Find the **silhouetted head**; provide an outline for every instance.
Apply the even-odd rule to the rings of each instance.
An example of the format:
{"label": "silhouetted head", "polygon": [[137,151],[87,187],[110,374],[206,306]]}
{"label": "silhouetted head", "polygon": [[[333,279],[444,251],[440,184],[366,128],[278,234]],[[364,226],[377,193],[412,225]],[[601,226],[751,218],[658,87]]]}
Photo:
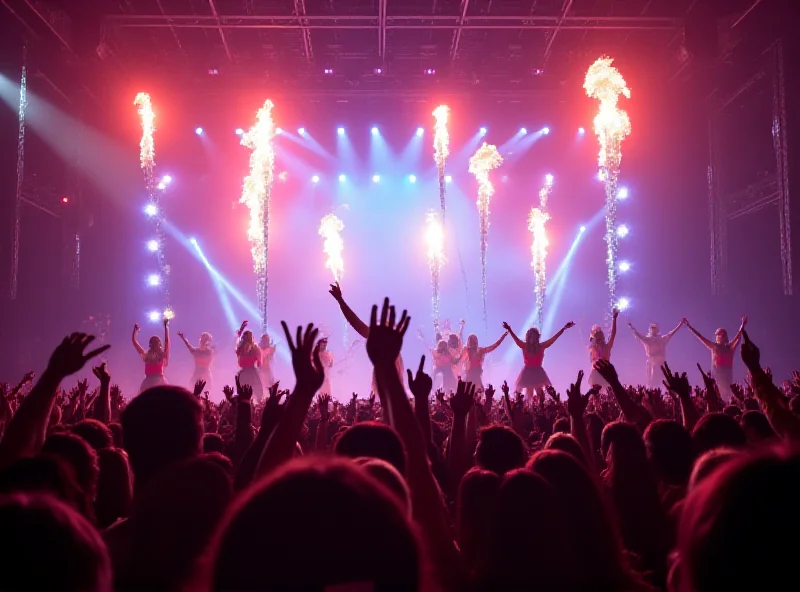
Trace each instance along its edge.
{"label": "silhouetted head", "polygon": [[411,519],[411,494],[405,479],[395,467],[386,461],[376,458],[362,457],[353,460],[353,462],[386,487],[389,491],[397,496],[397,500],[405,511],[407,516]]}
{"label": "silhouetted head", "polygon": [[687,484],[690,476],[695,458],[695,451],[691,435],[683,426],[673,420],[660,419],[650,423],[644,433],[644,438],[648,457],[662,483],[672,486]]}
{"label": "silhouetted head", "polygon": [[456,527],[458,543],[463,555],[465,565],[474,573],[485,573],[492,543],[493,534],[496,523],[497,502],[501,479],[496,473],[474,467],[463,476],[458,488],[456,508]]}
{"label": "silhouetted head", "polygon": [[540,341],[540,333],[538,329],[534,328],[529,328],[526,332],[525,340],[526,346],[530,349],[535,348],[539,345]]}
{"label": "silhouetted head", "polygon": [[225,450],[225,443],[221,435],[216,433],[208,433],[203,436],[203,445],[202,449],[203,453],[219,452],[224,454]]}
{"label": "silhouetted head", "polygon": [[740,424],[744,431],[750,444],[762,444],[771,442],[777,439],[776,434],[766,416],[759,411],[747,411],[740,417]]}
{"label": "silhouetted head", "polygon": [[727,331],[724,329],[718,328],[715,333],[715,339],[717,344],[724,345],[728,344],[729,340]]}
{"label": "silhouetted head", "polygon": [[478,337],[477,335],[473,333],[468,336],[467,341],[467,347],[470,349],[477,349],[479,346],[479,342]]}
{"label": "silhouetted head", "polygon": [[585,466],[586,460],[584,453],[579,443],[573,436],[568,433],[557,433],[550,436],[544,446],[544,450],[557,450],[565,452],[571,455]]}
{"label": "silhouetted head", "polygon": [[117,519],[127,517],[132,499],[132,477],[126,452],[120,448],[108,447],[99,451],[98,456],[100,471],[95,502],[97,524],[99,528],[106,528],[114,523]]}
{"label": "silhouetted head", "polygon": [[217,534],[211,553],[211,586],[218,590],[322,590],[367,583],[371,590],[414,591],[422,589],[423,558],[413,526],[393,494],[365,471],[344,460],[316,458],[292,460],[249,489],[230,510]]}
{"label": "silhouetted head", "polygon": [[72,432],[81,437],[93,448],[97,451],[113,446],[113,436],[110,429],[106,425],[99,421],[94,419],[85,419],[72,426]]}
{"label": "silhouetted head", "polygon": [[737,420],[723,413],[709,413],[700,418],[692,431],[692,438],[698,453],[702,453],[715,448],[724,447],[737,448],[745,446],[747,439],[744,431],[740,426]]}
{"label": "silhouetted head", "polygon": [[46,439],[42,448],[42,454],[55,456],[71,468],[79,485],[90,500],[94,499],[99,473],[99,467],[97,453],[83,438],[74,434],[63,433],[51,435]]}
{"label": "silhouetted head", "polygon": [[10,464],[0,471],[0,496],[15,493],[39,493],[52,495],[81,513],[86,515],[87,507],[87,501],[68,463],[54,456],[40,455],[35,457],[21,458]]}
{"label": "silhouetted head", "polygon": [[499,424],[493,424],[480,429],[478,441],[475,451],[475,459],[478,466],[483,469],[491,471],[501,476],[509,471],[524,466],[526,458],[526,452],[524,444],[519,435],[510,428]]}
{"label": "silhouetted head", "polygon": [[398,435],[393,428],[385,424],[377,422],[361,422],[348,427],[339,437],[334,447],[337,454],[350,458],[368,457],[384,460],[396,468],[404,476],[406,472],[406,451]]}
{"label": "silhouetted head", "polygon": [[715,448],[700,455],[695,463],[690,477],[689,486],[689,490],[694,489],[716,470],[727,462],[738,457],[741,452],[730,448]]}

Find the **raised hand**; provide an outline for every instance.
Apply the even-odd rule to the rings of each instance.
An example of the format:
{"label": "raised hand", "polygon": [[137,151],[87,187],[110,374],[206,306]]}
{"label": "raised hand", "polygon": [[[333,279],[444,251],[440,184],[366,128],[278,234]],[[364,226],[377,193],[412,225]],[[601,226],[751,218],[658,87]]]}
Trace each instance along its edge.
{"label": "raised hand", "polygon": [[455,416],[460,417],[464,417],[468,414],[474,403],[475,386],[471,383],[466,383],[460,380],[459,379],[456,393],[452,395],[449,401],[450,406]]}
{"label": "raised hand", "polygon": [[105,361],[98,366],[91,368],[94,374],[103,385],[109,383],[111,378],[107,370],[107,365]]}
{"label": "raised hand", "polygon": [[601,359],[595,362],[593,366],[594,368],[609,384],[614,385],[619,383],[619,380],[617,372],[614,366],[609,361]]}
{"label": "raised hand", "polygon": [[234,390],[233,387],[227,385],[223,387],[223,393],[227,401],[231,402],[234,394]]}
{"label": "raised hand", "polygon": [[507,322],[503,322],[502,327],[503,325],[504,330],[508,332],[511,332],[511,328],[509,324]]}
{"label": "raised hand", "polygon": [[[194,386],[193,393],[195,397],[199,397],[204,391],[206,385],[206,381],[202,380],[197,380]],[[238,376],[236,380],[238,381]],[[238,382],[237,384],[238,387]]]}
{"label": "raised hand", "polygon": [[750,339],[746,331],[742,331],[743,341],[741,348],[741,357],[746,366],[751,373],[757,372],[761,369],[760,362],[760,352],[758,348]]}
{"label": "raised hand", "polygon": [[549,385],[544,388],[553,401],[559,404],[561,403],[560,396],[558,392],[556,390],[552,385]]}
{"label": "raised hand", "polygon": [[184,333],[180,331],[177,332],[178,337],[185,340],[186,339]]}
{"label": "raised hand", "polygon": [[329,293],[332,295],[337,302],[341,301],[343,298],[341,289],[339,283],[336,282],[330,285]]}
{"label": "raised hand", "polygon": [[251,385],[245,384],[237,384],[238,393],[239,401],[245,403],[250,403],[253,393],[253,389]]}
{"label": "raised hand", "polygon": [[390,306],[389,299],[385,297],[379,319],[377,306],[372,307],[370,324],[366,347],[369,358],[373,365],[394,365],[401,351],[404,337],[411,319],[404,309],[398,322],[396,319],[395,306]]}
{"label": "raised hand", "polygon": [[492,384],[488,384],[484,390],[484,394],[486,398],[486,402],[487,406],[491,406],[491,403],[496,392]]}
{"label": "raised hand", "polygon": [[424,371],[425,356],[423,355],[421,358],[419,366],[415,376],[410,369],[407,370],[407,374],[409,389],[415,398],[427,398],[430,394],[433,384],[432,378],[426,373]]}
{"label": "raised hand", "polygon": [[136,322],[133,329],[134,333],[138,333],[140,330],[140,325],[137,323]]}
{"label": "raised hand", "polygon": [[748,317],[747,315],[743,315],[741,319],[741,328],[743,329],[746,325],[748,321]]}
{"label": "raised hand", "polygon": [[292,357],[292,364],[296,379],[295,390],[312,395],[317,392],[324,382],[324,369],[320,357],[319,345],[317,341],[318,329],[314,328],[313,324],[309,323],[304,332],[302,327],[298,326],[295,340],[293,340],[286,323],[282,321],[282,325]]}
{"label": "raised hand", "polygon": [[501,391],[505,397],[509,396],[510,389],[508,383],[504,380],[502,385],[501,386]]}
{"label": "raised hand", "polygon": [[33,381],[35,377],[35,372],[31,371],[28,371],[23,377],[20,384],[24,385]]}
{"label": "raised hand", "polygon": [[567,391],[567,409],[570,415],[575,418],[583,418],[591,395],[594,392],[591,390],[584,395],[581,394],[581,384],[585,373],[581,369],[577,376],[576,382],[571,384]]}
{"label": "raised hand", "polygon": [[665,379],[663,383],[667,390],[680,396],[685,398],[691,396],[691,387],[689,381],[685,372],[681,374],[673,373],[667,363],[666,363],[660,367]]}
{"label": "raised hand", "polygon": [[168,327],[169,323],[169,318],[165,316],[163,319],[163,325],[166,329]]}
{"label": "raised hand", "polygon": [[268,398],[265,407],[270,407],[268,408],[273,409],[279,406],[281,397],[285,395],[286,391],[279,390],[279,380],[269,388],[268,393]]}
{"label": "raised hand", "polygon": [[241,335],[245,330],[248,325],[248,320],[244,320],[241,324],[239,330],[238,329],[238,334]]}
{"label": "raised hand", "polygon": [[572,321],[568,321],[564,326],[564,330],[569,329],[575,326],[575,323]]}
{"label": "raised hand", "polygon": [[612,316],[615,321],[618,317],[620,311],[619,310],[615,308],[614,310],[613,308],[612,315]]}
{"label": "raised hand", "polygon": [[78,381],[77,386],[80,397],[85,397],[88,391],[88,381],[89,380],[85,379],[82,381]]}
{"label": "raised hand", "polygon": [[74,333],[62,341],[62,342],[54,351],[48,363],[47,371],[55,375],[61,379],[77,372],[83,368],[88,361],[108,350],[111,345],[106,345],[88,352],[84,353],[87,347],[96,338],[82,333]]}
{"label": "raised hand", "polygon": [[328,421],[330,416],[329,405],[332,397],[328,394],[322,394],[317,397],[317,404],[319,411],[320,417],[320,421]]}

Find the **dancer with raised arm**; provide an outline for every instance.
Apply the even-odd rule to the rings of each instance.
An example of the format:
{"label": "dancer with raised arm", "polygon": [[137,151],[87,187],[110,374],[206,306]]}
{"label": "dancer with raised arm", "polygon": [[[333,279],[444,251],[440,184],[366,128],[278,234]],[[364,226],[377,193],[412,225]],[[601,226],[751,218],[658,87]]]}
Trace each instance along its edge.
{"label": "dancer with raised arm", "polygon": [[324,382],[318,393],[322,395],[332,395],[331,378],[331,374],[334,363],[333,353],[327,350],[328,342],[328,338],[324,337],[319,340],[319,355],[321,364],[324,371]]}
{"label": "dancer with raised arm", "polygon": [[253,396],[257,402],[261,402],[263,398],[263,386],[257,369],[261,362],[262,358],[262,354],[260,349],[254,340],[253,332],[246,330],[249,321],[244,320],[238,332],[237,337],[236,350],[237,360],[240,370],[238,374],[239,381],[241,385],[246,385],[251,387]]}
{"label": "dancer with raised arm", "polygon": [[611,352],[615,341],[617,330],[617,319],[620,311],[614,309],[612,317],[612,326],[610,338],[606,341],[604,333],[599,325],[594,325],[591,330],[590,335],[590,343],[589,347],[591,370],[589,377],[589,385],[593,387],[606,387],[610,386],[609,384],[594,367],[595,362],[599,360],[610,361]]}
{"label": "dancer with raised arm", "polygon": [[190,379],[190,384],[189,388],[193,389],[196,383],[201,380],[205,382],[207,391],[213,391],[212,382],[211,365],[215,353],[212,347],[212,337],[210,333],[205,332],[200,335],[198,347],[193,347],[182,332],[177,333],[192,355],[194,360],[195,366],[193,373]]}
{"label": "dancer with raised arm", "polygon": [[733,381],[733,368],[735,351],[741,341],[743,332],[748,320],[747,316],[742,316],[740,327],[733,340],[729,342],[728,333],[724,328],[718,328],[715,332],[715,342],[710,341],[701,334],[684,318],[684,322],[689,329],[711,352],[712,364],[712,375],[716,382],[721,396],[726,403],[730,402],[732,395],[731,385]]}
{"label": "dancer with raised arm", "polygon": [[163,321],[165,335],[163,345],[161,339],[157,336],[152,336],[148,342],[148,350],[145,351],[143,347],[139,344],[137,337],[140,330],[138,323],[134,325],[132,337],[132,342],[135,349],[142,359],[145,365],[145,377],[139,389],[140,393],[150,388],[166,384],[166,380],[164,374],[164,369],[169,361],[170,344],[168,323],[169,325],[169,320],[165,318]]}
{"label": "dancer with raised arm", "polygon": [[557,333],[544,342],[540,342],[540,331],[535,328],[528,329],[524,341],[517,336],[507,322],[503,322],[503,327],[510,335],[514,341],[523,351],[524,366],[517,379],[515,388],[516,392],[524,393],[529,400],[533,401],[533,394],[536,389],[541,389],[552,385],[543,367],[543,362],[545,350],[552,346],[565,331],[575,325],[570,321],[563,326]]}
{"label": "dancer with raised arm", "polygon": [[470,334],[467,339],[466,346],[463,350],[461,360],[465,370],[465,374],[464,381],[473,384],[476,388],[476,392],[480,392],[484,390],[482,379],[485,356],[497,349],[509,333],[505,331],[496,342],[487,347],[480,347],[477,334]]}
{"label": "dancer with raised arm", "polygon": [[438,375],[442,376],[442,388],[445,393],[455,392],[457,386],[455,370],[458,360],[454,355],[446,340],[440,340],[435,349],[431,350],[433,363],[433,369],[432,376],[435,384]]}
{"label": "dancer with raised arm", "polygon": [[[330,285],[329,293],[332,295],[338,304],[347,322],[360,336],[366,340],[369,335],[369,326],[361,320],[343,299],[342,291],[338,282]],[[405,379],[405,375],[402,356],[398,355],[395,365],[402,384]],[[373,371],[372,386],[372,392],[377,392],[377,386],[375,382],[375,377]]]}
{"label": "dancer with raised arm", "polygon": [[258,345],[262,355],[259,367],[259,372],[263,388],[270,389],[275,382],[272,366],[277,345],[273,342],[268,334],[263,334]]}
{"label": "dancer with raised arm", "polygon": [[649,388],[653,388],[657,387],[661,384],[660,377],[660,368],[666,361],[666,347],[670,340],[684,324],[684,320],[681,320],[677,326],[665,335],[660,335],[658,324],[652,322],[649,326],[648,332],[645,336],[638,332],[631,322],[628,323],[636,338],[644,347],[646,355],[646,383]]}

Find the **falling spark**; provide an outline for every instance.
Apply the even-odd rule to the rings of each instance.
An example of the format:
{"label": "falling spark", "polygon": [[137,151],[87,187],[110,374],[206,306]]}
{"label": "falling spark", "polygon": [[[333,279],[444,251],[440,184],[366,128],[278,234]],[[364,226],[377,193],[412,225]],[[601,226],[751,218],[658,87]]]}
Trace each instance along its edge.
{"label": "falling spark", "polygon": [[325,265],[331,271],[336,282],[340,282],[344,269],[344,262],[342,256],[344,245],[341,233],[344,227],[343,223],[336,215],[331,213],[323,217],[320,223],[318,233],[324,239],[323,252],[328,256]]}
{"label": "falling spark", "polygon": [[149,94],[143,92],[137,94],[134,101],[134,105],[138,108],[138,113],[141,120],[142,132],[142,136],[140,142],[140,165],[147,176],[149,170],[149,183],[153,182],[153,169],[155,164],[154,157],[154,140],[153,135],[155,130],[154,123],[155,116],[152,107],[151,99]]}
{"label": "falling spark", "polygon": [[486,257],[489,222],[489,207],[491,198],[494,192],[494,187],[489,178],[489,172],[502,164],[503,160],[496,147],[485,142],[469,160],[469,172],[474,174],[478,183],[478,197],[477,204],[479,212],[480,224],[481,248],[482,290],[484,325],[488,327],[487,306],[487,290]]}
{"label": "falling spark", "polygon": [[531,264],[533,268],[535,277],[535,293],[538,321],[538,327],[541,331],[543,324],[543,312],[546,294],[546,260],[549,243],[546,232],[546,224],[550,217],[547,211],[548,200],[552,191],[553,179],[552,175],[547,175],[543,186],[539,192],[539,207],[532,208],[528,220],[528,229],[532,232],[533,238],[531,248],[532,260]]}
{"label": "falling spark", "polygon": [[623,139],[631,133],[630,121],[626,112],[617,107],[620,94],[630,99],[630,91],[621,73],[612,64],[614,59],[607,57],[601,57],[592,64],[586,73],[584,88],[588,96],[599,100],[599,110],[594,120],[594,129],[600,144],[598,163],[600,168],[599,177],[604,182],[606,198],[606,230],[605,239],[607,246],[607,281],[609,289],[610,310],[616,305],[617,261],[616,207],[618,198],[617,189],[622,153],[621,146]]}
{"label": "falling spark", "polygon": [[248,234],[257,282],[257,291],[261,315],[262,332],[267,334],[268,258],[268,248],[271,192],[274,178],[275,156],[273,141],[276,132],[272,115],[273,103],[268,99],[257,112],[255,125],[242,135],[241,144],[251,149],[249,174],[245,177],[240,201],[250,209],[250,219]]}
{"label": "falling spark", "polygon": [[432,210],[427,215],[425,236],[427,247],[428,259],[431,277],[433,318],[434,322],[434,328],[438,330],[439,320],[439,294],[440,274],[441,268],[444,262],[444,233],[439,214]]}
{"label": "falling spark", "polygon": [[440,105],[432,112],[435,119],[434,130],[434,159],[437,167],[439,186],[439,194],[443,221],[445,216],[445,207],[446,185],[445,170],[446,160],[449,154],[449,134],[447,126],[450,110],[448,106],[444,105]]}

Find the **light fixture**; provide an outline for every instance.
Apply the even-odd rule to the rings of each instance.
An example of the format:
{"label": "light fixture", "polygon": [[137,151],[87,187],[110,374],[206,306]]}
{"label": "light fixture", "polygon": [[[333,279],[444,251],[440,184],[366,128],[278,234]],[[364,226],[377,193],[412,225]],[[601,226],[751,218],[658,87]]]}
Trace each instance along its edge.
{"label": "light fixture", "polygon": [[320,179],[319,175],[313,175],[311,179],[312,183],[319,183]]}
{"label": "light fixture", "polygon": [[625,187],[620,187],[618,191],[617,197],[622,200],[627,199],[629,195],[628,189]]}
{"label": "light fixture", "polygon": [[154,216],[158,213],[158,209],[156,205],[152,203],[148,203],[144,208],[144,213],[150,217]]}
{"label": "light fixture", "polygon": [[522,136],[523,135],[527,134],[527,129],[523,127],[524,128],[520,128],[519,132]]}
{"label": "light fixture", "polygon": [[379,133],[379,129],[376,127],[372,127],[371,130],[372,135],[378,135]]}
{"label": "light fixture", "polygon": [[343,127],[338,127],[337,129],[337,133],[340,137],[341,136],[345,135],[345,128]]}
{"label": "light fixture", "polygon": [[161,282],[161,277],[157,274],[150,274],[147,278],[147,282],[149,286],[154,287],[159,286]]}
{"label": "light fixture", "polygon": [[196,127],[195,132],[197,136],[203,135],[204,131],[202,127]]}
{"label": "light fixture", "polygon": [[410,183],[416,183],[417,179],[417,178],[414,174],[410,174],[408,178]]}
{"label": "light fixture", "polygon": [[302,136],[306,134],[306,131],[304,127],[301,127],[297,129],[298,135]]}
{"label": "light fixture", "polygon": [[152,239],[147,242],[147,248],[150,252],[154,252],[158,251],[159,247],[159,243],[157,239]]}
{"label": "light fixture", "polygon": [[345,182],[346,180],[346,175],[344,174],[340,174],[338,177],[339,182]]}
{"label": "light fixture", "polygon": [[424,128],[420,127],[418,127],[416,131],[416,136],[418,137],[422,137],[424,134]]}
{"label": "light fixture", "polygon": [[372,177],[373,184],[374,183],[378,183],[380,180],[380,175],[376,174]]}

